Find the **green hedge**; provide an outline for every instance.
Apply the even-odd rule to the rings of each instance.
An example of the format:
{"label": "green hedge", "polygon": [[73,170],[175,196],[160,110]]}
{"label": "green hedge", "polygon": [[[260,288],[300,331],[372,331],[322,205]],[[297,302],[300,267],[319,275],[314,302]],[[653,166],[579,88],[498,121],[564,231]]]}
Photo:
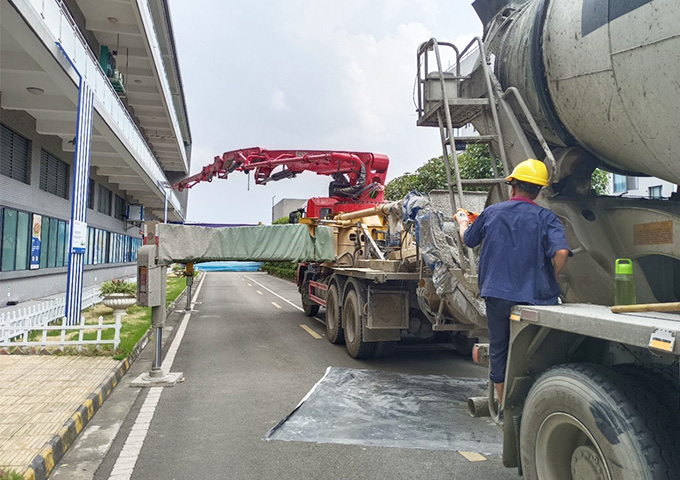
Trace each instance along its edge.
{"label": "green hedge", "polygon": [[261,268],[264,271],[272,275],[282,278],[286,279],[295,280],[296,276],[297,267],[297,263],[291,262],[265,262]]}

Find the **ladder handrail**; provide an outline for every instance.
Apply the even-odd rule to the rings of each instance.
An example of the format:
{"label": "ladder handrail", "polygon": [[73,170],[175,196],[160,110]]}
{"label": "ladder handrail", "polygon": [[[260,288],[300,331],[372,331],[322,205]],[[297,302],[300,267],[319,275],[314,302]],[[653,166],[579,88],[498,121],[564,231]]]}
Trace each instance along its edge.
{"label": "ladder handrail", "polygon": [[[438,41],[433,37],[419,48],[419,52],[425,52],[425,65],[427,77],[427,52],[433,49],[437,64],[437,68],[446,122],[446,131],[443,127],[441,115],[438,111],[438,120],[443,150],[443,158],[447,176],[447,181],[452,209],[455,213],[457,209],[452,180],[450,163],[446,146],[447,140],[444,132],[448,132],[448,141],[454,166],[454,170],[460,208],[464,208],[463,189],[453,133],[452,121],[444,75]],[[463,252],[467,250],[467,259],[470,273],[475,274],[476,270],[474,255],[471,248],[465,246],[457,234],[455,240],[460,253],[459,261],[463,275],[467,274]],[[442,45],[451,47],[456,52],[456,95],[458,95],[460,88],[460,53],[455,45],[448,43],[442,43]]]}
{"label": "ladder handrail", "polygon": [[523,113],[529,122],[533,132],[540,144],[546,156],[552,167],[551,176],[556,173],[556,162],[551,150],[540,130],[534,118],[519,91],[516,87],[510,87],[503,93],[502,98],[504,100],[511,95],[514,97]]}

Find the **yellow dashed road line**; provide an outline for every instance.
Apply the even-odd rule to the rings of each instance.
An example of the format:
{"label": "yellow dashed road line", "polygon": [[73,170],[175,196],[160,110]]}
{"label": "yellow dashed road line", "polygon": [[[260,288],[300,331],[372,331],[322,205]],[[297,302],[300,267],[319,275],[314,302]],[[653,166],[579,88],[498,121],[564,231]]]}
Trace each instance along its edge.
{"label": "yellow dashed road line", "polygon": [[263,295],[263,292],[262,292],[258,290],[257,289],[257,293],[261,295]]}
{"label": "yellow dashed road line", "polygon": [[283,308],[275,302],[272,301],[271,304],[278,309],[279,309]]}
{"label": "yellow dashed road line", "polygon": [[310,327],[306,325],[302,324],[299,326],[302,328],[313,337],[316,339],[320,339],[323,337],[317,333]]}
{"label": "yellow dashed road line", "polygon": [[487,459],[482,455],[476,452],[469,452],[459,451],[460,454],[469,461],[472,462],[477,462],[486,461]]}

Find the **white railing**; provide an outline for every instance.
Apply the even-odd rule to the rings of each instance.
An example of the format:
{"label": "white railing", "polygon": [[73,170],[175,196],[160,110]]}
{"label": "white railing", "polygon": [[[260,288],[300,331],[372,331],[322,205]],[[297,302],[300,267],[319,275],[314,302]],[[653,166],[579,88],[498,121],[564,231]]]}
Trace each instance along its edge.
{"label": "white railing", "polygon": [[[115,324],[104,324],[102,315],[99,317],[96,325],[85,323],[85,317],[81,317],[81,322],[77,325],[68,325],[65,317],[62,317],[61,325],[43,326],[39,328],[35,328],[27,326],[21,327],[20,340],[0,340],[0,347],[25,347],[27,346],[48,347],[58,346],[61,351],[66,346],[76,346],[79,352],[84,345],[95,345],[98,350],[101,345],[112,344],[114,351],[120,344],[121,316],[117,314]],[[114,335],[113,339],[102,339],[102,332],[109,329],[114,329]],[[42,331],[41,340],[30,340],[30,333],[33,331]],[[0,326],[0,338],[2,338],[5,332],[16,331],[16,327],[6,327]],[[96,331],[96,339],[92,340],[85,340],[84,335],[87,331]],[[53,331],[62,332],[58,338],[48,336],[48,333]],[[78,332],[78,340],[70,340],[72,332]]]}
{"label": "white railing", "polygon": [[[23,334],[26,329],[39,329],[63,317],[65,310],[65,297],[60,297],[54,299],[0,314],[0,344],[5,341],[15,338]],[[102,301],[99,287],[83,288],[83,292],[82,309],[87,308]]]}
{"label": "white railing", "polygon": [[[43,40],[48,49],[52,51],[57,48],[55,42],[59,43],[79,72],[88,82],[95,94],[97,101],[97,110],[105,114],[115,125],[125,139],[135,159],[155,183],[168,181],[151,150],[116,92],[68,12],[60,0],[24,0],[24,2],[16,2],[17,6],[26,1],[42,19],[41,25],[47,29],[53,38]],[[178,213],[184,216],[184,212],[180,203],[174,192],[170,192],[168,199]]]}

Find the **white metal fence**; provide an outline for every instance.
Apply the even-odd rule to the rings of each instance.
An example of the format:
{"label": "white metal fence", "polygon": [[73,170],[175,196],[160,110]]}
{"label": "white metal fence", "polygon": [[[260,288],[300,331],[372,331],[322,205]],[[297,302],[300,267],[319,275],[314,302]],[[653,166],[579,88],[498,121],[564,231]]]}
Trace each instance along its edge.
{"label": "white metal fence", "polygon": [[[17,309],[12,311],[0,314],[0,344],[24,334],[26,329],[33,330],[39,330],[53,322],[63,317],[65,312],[65,298],[61,297],[34,305]],[[102,301],[99,287],[83,288],[83,292],[82,309],[87,308]]]}
{"label": "white metal fence", "polygon": [[[0,326],[0,337],[12,328],[15,340],[11,341],[6,335],[7,340],[0,340],[0,347],[15,347],[36,346],[41,347],[58,346],[61,351],[66,346],[76,346],[79,352],[84,345],[95,345],[97,349],[102,345],[111,344],[115,350],[120,345],[121,316],[117,314],[115,324],[103,324],[103,316],[99,316],[97,325],[85,323],[85,317],[81,317],[80,325],[68,325],[65,316],[61,321],[61,325],[50,325],[37,328],[28,326],[20,327],[19,331],[16,327],[6,327]],[[102,339],[103,330],[114,329],[114,335],[112,339]],[[84,339],[85,332],[96,330],[96,339]],[[31,339],[29,334],[33,331],[42,331],[40,340]],[[49,336],[48,332],[61,332],[60,337]],[[71,339],[72,332],[78,332],[78,340]]]}

